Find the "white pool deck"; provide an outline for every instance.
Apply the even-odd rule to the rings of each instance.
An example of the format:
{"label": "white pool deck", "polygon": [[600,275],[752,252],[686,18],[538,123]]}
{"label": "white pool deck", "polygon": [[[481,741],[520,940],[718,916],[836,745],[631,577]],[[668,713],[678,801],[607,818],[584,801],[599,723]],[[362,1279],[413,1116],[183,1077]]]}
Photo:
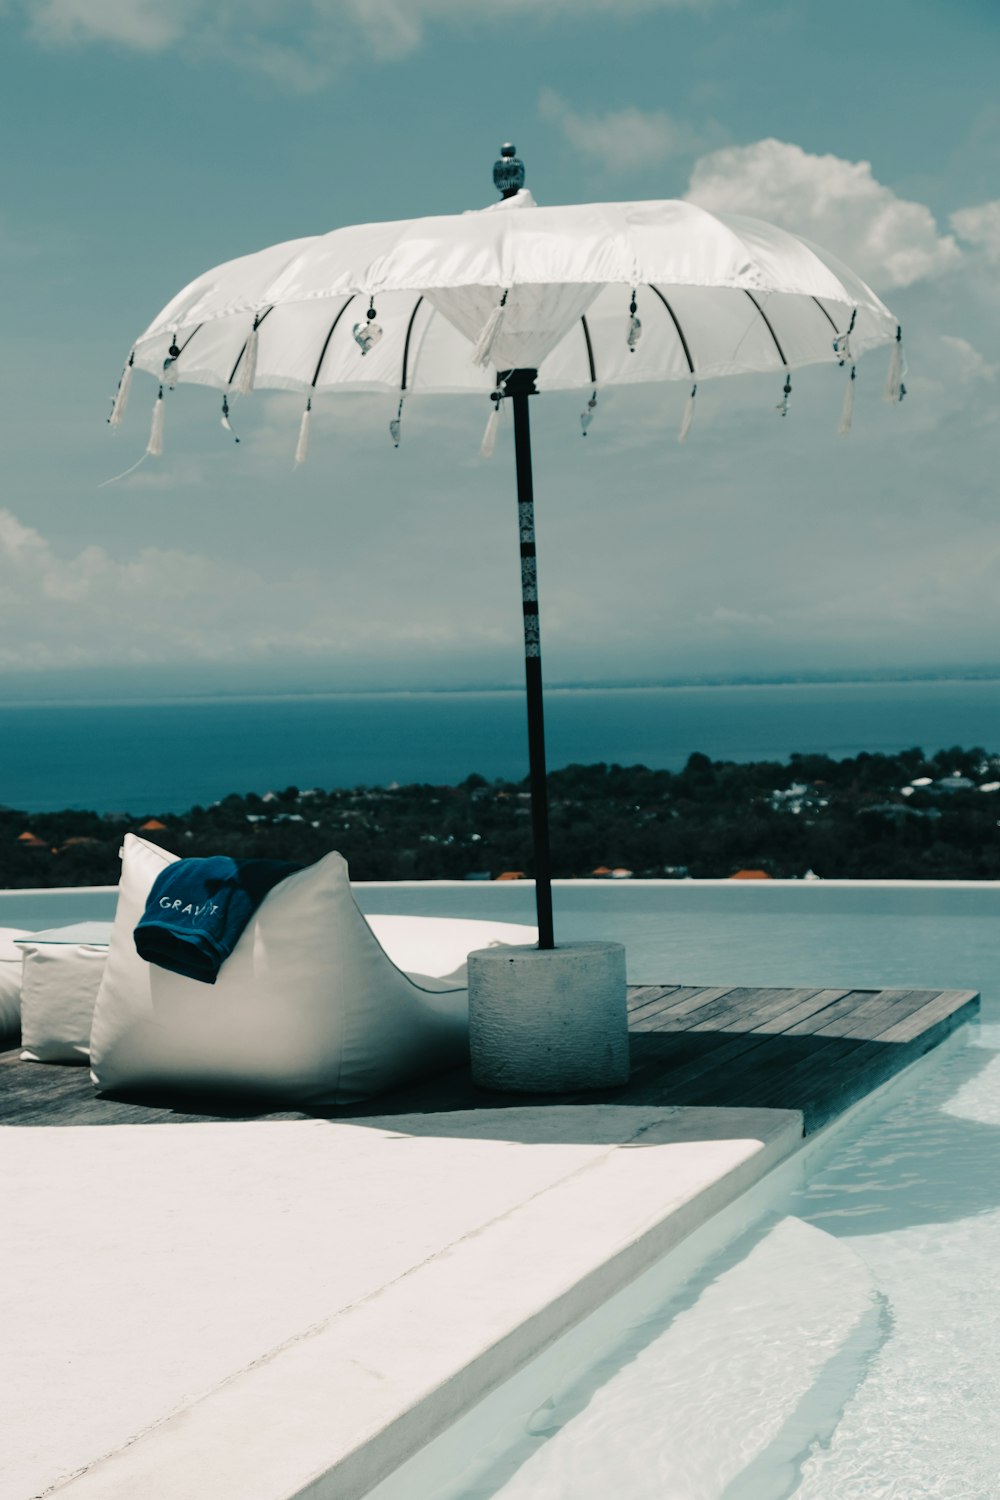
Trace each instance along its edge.
{"label": "white pool deck", "polygon": [[789,1110],[568,1106],[350,1120],[242,1121],[181,1125],[6,1127],[0,1133],[5,1202],[17,1206],[4,1238],[0,1497],[11,1500],[54,1494],[73,1500],[291,1500],[350,1500],[368,1489],[540,1349],[742,1193],[801,1145],[801,1115]]}

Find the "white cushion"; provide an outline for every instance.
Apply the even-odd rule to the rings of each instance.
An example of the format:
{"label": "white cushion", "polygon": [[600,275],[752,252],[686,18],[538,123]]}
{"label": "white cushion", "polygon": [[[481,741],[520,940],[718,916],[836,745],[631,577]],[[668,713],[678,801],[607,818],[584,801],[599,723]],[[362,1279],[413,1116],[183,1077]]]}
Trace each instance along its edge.
{"label": "white cushion", "polygon": [[12,939],[19,937],[31,937],[30,931],[13,928],[0,928],[0,1046],[16,1044],[20,1029],[20,1002],[22,979],[22,952]]}
{"label": "white cushion", "polygon": [[133,935],[154,879],[175,856],[132,835],[126,835],[118,903],[108,959],[97,1000],[90,1044],[93,1081],[101,1092],[157,1089],[243,1093],[314,1109],[354,1102],[426,1073],[458,1064],[467,1054],[468,1006],[465,986],[430,976],[416,984],[389,959],[354,902],[343,857],[334,853],[279,883],[265,898],[211,987],[148,964],[136,954]]}
{"label": "white cushion", "polygon": [[531,944],[537,941],[537,929],[526,925],[478,920],[373,914],[368,914],[366,920],[383,948],[395,964],[418,983],[431,979],[446,979],[465,988],[467,984],[467,956],[474,950],[508,944]]}
{"label": "white cushion", "polygon": [[86,1063],[89,1056],[89,1041],[96,998],[108,951],[106,946],[68,944],[63,942],[26,942],[19,945],[23,953],[23,972],[21,998],[21,1021],[22,1059],[50,1063]]}

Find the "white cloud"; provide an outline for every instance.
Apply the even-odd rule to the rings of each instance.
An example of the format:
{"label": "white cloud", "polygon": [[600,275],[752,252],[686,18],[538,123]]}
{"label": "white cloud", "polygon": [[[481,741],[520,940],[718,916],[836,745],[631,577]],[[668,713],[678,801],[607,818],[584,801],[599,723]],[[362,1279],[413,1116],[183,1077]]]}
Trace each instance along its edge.
{"label": "white cloud", "polygon": [[899,288],[946,271],[958,264],[962,256],[953,236],[941,234],[930,210],[925,205],[902,199],[874,177],[870,163],[849,161],[836,156],[811,154],[796,145],[767,138],[746,146],[723,148],[699,159],[692,172],[687,198],[710,210],[744,213],[778,223],[813,240],[840,257],[878,288]]}
{"label": "white cloud", "polygon": [[959,382],[963,384],[975,383],[983,381],[993,382],[1000,371],[1000,365],[989,363],[983,355],[964,337],[942,334],[941,339],[955,369]]}
{"label": "white cloud", "polygon": [[982,204],[968,207],[952,214],[950,220],[951,226],[959,236],[984,254],[991,263],[1000,263],[1000,199]]}
{"label": "white cloud", "polygon": [[537,24],[576,24],[587,17],[652,14],[658,11],[710,9],[726,0],[550,0],[542,7],[534,0],[507,0],[503,7],[471,6],[467,0],[302,0],[293,8],[273,0],[103,0],[19,0],[31,34],[39,41],[59,45],[108,42],[143,52],[159,52],[182,47],[189,58],[218,57],[262,73],[294,88],[316,88],[354,52],[356,39],[379,60],[410,55],[422,45],[428,25],[509,26],[513,14]]}
{"label": "white cloud", "polygon": [[157,659],[178,650],[204,657],[219,600],[259,588],[262,582],[247,570],[216,563],[200,555],[153,547],[142,548],[130,559],[118,562],[103,547],[88,545],[74,556],[62,557],[38,531],[21,523],[9,510],[0,510],[0,667],[8,670],[113,660]]}
{"label": "white cloud", "polygon": [[180,40],[190,16],[190,7],[184,5],[182,0],[173,0],[169,7],[156,0],[30,0],[25,6],[31,32],[38,40],[60,44],[72,44],[85,41],[110,41],[141,52],[160,52]]}
{"label": "white cloud", "polygon": [[701,149],[705,142],[689,125],[675,119],[665,110],[645,111],[633,106],[604,112],[579,112],[553,90],[545,88],[539,96],[539,112],[543,118],[555,124],[569,143],[610,172],[644,169],[658,165],[672,157]]}
{"label": "white cloud", "polygon": [[[496,644],[495,622],[484,618],[469,625],[470,600],[461,605],[461,621],[430,609],[422,613],[403,602],[395,613],[373,600],[373,589],[398,587],[399,581],[387,565],[373,577],[326,560],[275,567],[271,558],[258,567],[173,548],[142,546],[122,558],[93,543],[68,556],[8,510],[0,508],[0,672],[146,663],[193,669],[214,662],[242,667],[276,658],[354,660],[363,649],[389,661]],[[395,564],[418,598],[426,589],[402,555]]]}
{"label": "white cloud", "polygon": [[402,56],[416,49],[423,40],[423,21],[429,7],[418,0],[345,0],[344,8],[362,33],[377,56],[388,57]]}

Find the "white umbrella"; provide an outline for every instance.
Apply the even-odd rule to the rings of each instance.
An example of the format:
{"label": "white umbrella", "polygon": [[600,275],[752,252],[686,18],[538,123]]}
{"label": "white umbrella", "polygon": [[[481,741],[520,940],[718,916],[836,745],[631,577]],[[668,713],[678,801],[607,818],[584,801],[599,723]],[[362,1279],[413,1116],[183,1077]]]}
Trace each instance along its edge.
{"label": "white umbrella", "polygon": [[123,415],[134,368],[146,370],[159,380],[148,453],[162,452],[164,393],[179,382],[207,385],[223,391],[223,423],[229,426],[229,396],[262,388],[300,391],[305,397],[295,461],[306,458],[312,397],[327,391],[393,392],[399,400],[389,431],[399,445],[404,399],[410,392],[487,394],[493,404],[482,451],[491,453],[501,406],[509,397],[514,415],[539,947],[553,947],[528,395],[543,391],[580,389],[591,393],[580,420],[585,434],[602,386],[680,380],[691,386],[679,437],[688,436],[699,381],[741,373],[773,371],[782,378],[777,409],[786,414],[793,368],[834,361],[846,368],[841,430],[850,428],[856,358],[876,346],[893,343],[887,394],[894,401],[906,394],[900,330],[894,317],[869,287],[829,253],[779,228],[744,216],[713,214],[687,202],[670,200],[538,207],[524,187],[524,168],[506,145],[493,171],[503,199],[484,211],[343,228],[275,246],[212,269],[178,293],[137,340],[127,362],[109,420],[116,426]]}

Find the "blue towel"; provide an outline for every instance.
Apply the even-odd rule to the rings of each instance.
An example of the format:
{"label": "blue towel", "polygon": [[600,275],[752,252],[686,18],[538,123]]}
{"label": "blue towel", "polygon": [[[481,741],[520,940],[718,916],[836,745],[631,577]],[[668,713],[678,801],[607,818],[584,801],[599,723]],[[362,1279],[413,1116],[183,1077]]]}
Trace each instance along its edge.
{"label": "blue towel", "polygon": [[214,984],[223,961],[231,954],[243,930],[270,889],[301,866],[277,860],[260,859],[238,862],[226,856],[177,860],[162,871],[153,884],[144,913],[133,934],[137,951],[144,960],[195,980]]}

